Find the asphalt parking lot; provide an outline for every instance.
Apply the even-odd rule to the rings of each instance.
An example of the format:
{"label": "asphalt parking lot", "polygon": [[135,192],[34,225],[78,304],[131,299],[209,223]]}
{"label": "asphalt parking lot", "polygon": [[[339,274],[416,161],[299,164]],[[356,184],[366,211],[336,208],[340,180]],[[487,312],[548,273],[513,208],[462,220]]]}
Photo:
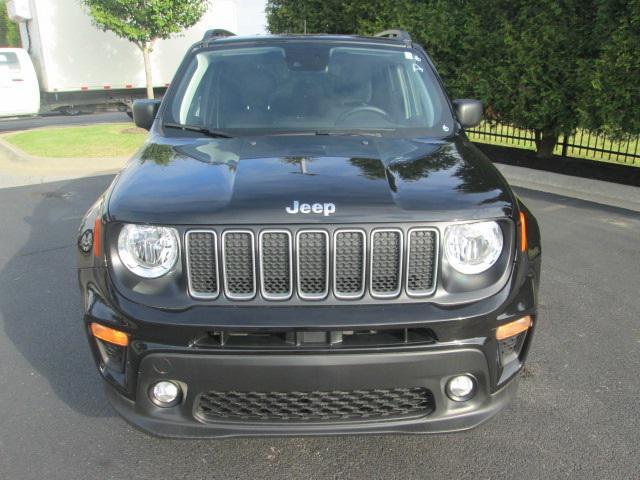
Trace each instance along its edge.
{"label": "asphalt parking lot", "polygon": [[543,274],[541,286],[541,319],[529,361],[516,401],[496,418],[474,430],[462,433],[432,436],[390,436],[232,439],[219,441],[164,440],[151,437],[128,426],[108,405],[88,350],[80,320],[81,308],[75,273],[75,234],[81,215],[112,179],[107,176],[0,190],[0,480],[20,479],[319,478],[524,478],[528,479],[567,478],[638,479],[640,470],[640,214],[555,195],[518,190],[540,221],[543,234]]}

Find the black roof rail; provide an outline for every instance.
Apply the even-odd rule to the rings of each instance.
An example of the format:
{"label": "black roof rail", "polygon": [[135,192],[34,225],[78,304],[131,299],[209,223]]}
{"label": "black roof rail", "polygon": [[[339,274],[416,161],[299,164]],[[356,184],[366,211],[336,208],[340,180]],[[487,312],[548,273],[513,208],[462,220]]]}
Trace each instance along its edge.
{"label": "black roof rail", "polygon": [[401,40],[405,42],[405,44],[409,45],[412,43],[412,39],[409,33],[403,30],[395,29],[389,29],[378,33],[373,36],[378,37]]}
{"label": "black roof rail", "polygon": [[226,37],[237,36],[234,33],[224,29],[212,29],[206,31],[203,37],[202,41],[210,40],[218,38],[222,38]]}

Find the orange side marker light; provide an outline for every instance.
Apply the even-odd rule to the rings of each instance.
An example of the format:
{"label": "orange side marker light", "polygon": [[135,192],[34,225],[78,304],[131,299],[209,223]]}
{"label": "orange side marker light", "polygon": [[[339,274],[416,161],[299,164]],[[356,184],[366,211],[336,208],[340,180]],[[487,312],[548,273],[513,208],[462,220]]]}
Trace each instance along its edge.
{"label": "orange side marker light", "polygon": [[528,315],[519,319],[500,326],[496,331],[496,340],[503,340],[512,337],[521,333],[529,329],[533,324],[532,317]]}
{"label": "orange side marker light", "polygon": [[523,253],[527,251],[527,241],[526,220],[525,213],[521,212],[519,213],[520,227],[520,251]]}
{"label": "orange side marker light", "polygon": [[95,258],[100,256],[100,250],[101,244],[100,246],[101,232],[101,220],[98,216],[95,221],[94,225],[93,238],[93,250]]}
{"label": "orange side marker light", "polygon": [[106,342],[117,345],[122,347],[126,347],[129,343],[129,339],[128,334],[100,324],[96,323],[91,323],[91,331],[93,336]]}

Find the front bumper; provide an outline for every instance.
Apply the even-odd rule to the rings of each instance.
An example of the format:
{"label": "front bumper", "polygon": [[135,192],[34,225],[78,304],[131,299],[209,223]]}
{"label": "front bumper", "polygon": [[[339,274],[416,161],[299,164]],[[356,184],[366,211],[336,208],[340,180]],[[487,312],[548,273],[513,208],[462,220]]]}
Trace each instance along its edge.
{"label": "front bumper", "polygon": [[[131,302],[112,288],[107,270],[102,268],[80,269],[79,277],[85,300],[85,322],[94,357],[107,386],[109,399],[118,412],[132,424],[156,435],[170,437],[220,437],[258,435],[314,435],[368,433],[427,433],[465,430],[484,422],[503,408],[516,393],[518,373],[524,364],[534,329],[529,330],[518,354],[505,364],[494,332],[498,326],[525,315],[536,316],[536,293],[539,268],[518,272],[501,292],[482,301],[457,307],[441,307],[431,304],[401,304],[381,306],[239,308],[218,309],[204,307],[182,311],[157,310]],[[197,414],[200,395],[214,390],[220,392],[260,392],[361,391],[413,387],[429,389],[435,407],[424,415],[348,420],[310,421],[206,420]],[[321,331],[423,327],[433,333],[433,341],[421,344],[342,348],[330,345],[316,346],[300,345],[284,348],[249,347],[237,348],[196,342],[216,329],[255,330],[260,323],[262,331]],[[130,335],[122,369],[117,372],[104,362],[104,353],[87,328],[93,321],[125,331]],[[184,393],[180,404],[167,408],[156,407],[149,398],[150,387],[159,380],[171,380],[182,386]],[[465,402],[454,402],[445,393],[446,382],[454,375],[471,374],[477,382],[476,396]]]}
{"label": "front bumper", "polygon": [[[107,389],[111,403],[124,418],[134,425],[160,436],[173,437],[221,437],[257,435],[311,435],[373,433],[422,433],[464,430],[475,426],[489,419],[508,403],[515,393],[518,381],[512,380],[492,394],[489,387],[489,375],[485,358],[480,350],[470,348],[428,352],[330,355],[219,355],[151,354],[142,361],[135,403],[112,388]],[[195,411],[198,395],[212,389],[224,391],[264,391],[359,390],[414,386],[428,388],[434,395],[436,410],[427,416],[383,420],[303,423],[289,422],[227,422],[205,423],[196,419]],[[173,380],[187,388],[183,400],[177,407],[161,408],[151,402],[147,394],[152,385],[158,380]],[[478,390],[473,399],[466,402],[454,402],[443,393],[446,380],[459,373],[470,373],[478,380]]]}

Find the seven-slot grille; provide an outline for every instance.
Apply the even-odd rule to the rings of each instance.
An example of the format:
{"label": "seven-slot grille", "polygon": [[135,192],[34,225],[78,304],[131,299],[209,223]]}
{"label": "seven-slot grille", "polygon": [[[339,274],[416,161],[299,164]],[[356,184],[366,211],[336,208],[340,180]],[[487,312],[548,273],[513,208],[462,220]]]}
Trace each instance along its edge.
{"label": "seven-slot grille", "polygon": [[411,297],[429,296],[435,291],[437,280],[438,248],[438,233],[434,228],[411,228],[406,233],[398,228],[375,228],[368,234],[362,229],[336,229],[331,236],[325,229],[300,229],[294,232],[287,229],[264,229],[255,234],[250,230],[226,230],[219,234],[212,230],[189,230],[185,237],[185,244],[189,291],[194,298],[211,299],[218,297],[222,291],[229,300],[251,300],[259,293],[265,300],[288,300],[295,294],[302,300],[321,300],[327,298],[330,290],[337,299],[361,299],[367,290],[372,298],[391,299],[399,296],[403,290]]}

